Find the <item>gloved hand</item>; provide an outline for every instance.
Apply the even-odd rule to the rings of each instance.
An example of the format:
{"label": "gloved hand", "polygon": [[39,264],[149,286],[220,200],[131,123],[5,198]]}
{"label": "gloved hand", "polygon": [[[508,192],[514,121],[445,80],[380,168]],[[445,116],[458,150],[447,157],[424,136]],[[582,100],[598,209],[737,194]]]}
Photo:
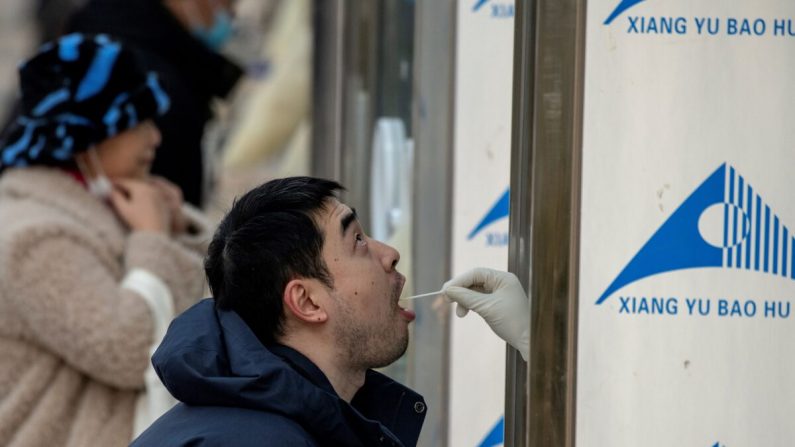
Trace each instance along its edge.
{"label": "gloved hand", "polygon": [[529,356],[529,320],[530,314],[528,297],[518,279],[514,274],[485,268],[476,268],[456,277],[444,284],[443,293],[448,299],[457,303],[456,314],[460,317],[464,317],[470,309],[480,315],[497,335],[520,352],[526,362]]}

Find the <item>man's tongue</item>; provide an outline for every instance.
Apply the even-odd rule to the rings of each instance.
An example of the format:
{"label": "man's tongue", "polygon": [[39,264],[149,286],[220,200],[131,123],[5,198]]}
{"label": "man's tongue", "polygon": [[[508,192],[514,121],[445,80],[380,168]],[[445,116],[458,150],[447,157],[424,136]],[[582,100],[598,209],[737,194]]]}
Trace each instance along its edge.
{"label": "man's tongue", "polygon": [[401,307],[399,307],[401,316],[407,320],[409,322],[411,322],[415,320],[416,316],[415,312],[411,310],[405,309]]}

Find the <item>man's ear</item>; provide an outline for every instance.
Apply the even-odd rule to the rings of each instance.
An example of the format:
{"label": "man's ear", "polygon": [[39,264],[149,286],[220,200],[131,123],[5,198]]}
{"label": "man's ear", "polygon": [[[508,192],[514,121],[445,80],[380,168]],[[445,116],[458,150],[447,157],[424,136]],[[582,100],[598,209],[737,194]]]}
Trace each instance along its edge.
{"label": "man's ear", "polygon": [[285,307],[285,311],[288,312],[296,318],[307,323],[321,323],[327,321],[328,315],[318,299],[318,293],[324,290],[317,280],[300,278],[289,281],[284,290],[283,300]]}

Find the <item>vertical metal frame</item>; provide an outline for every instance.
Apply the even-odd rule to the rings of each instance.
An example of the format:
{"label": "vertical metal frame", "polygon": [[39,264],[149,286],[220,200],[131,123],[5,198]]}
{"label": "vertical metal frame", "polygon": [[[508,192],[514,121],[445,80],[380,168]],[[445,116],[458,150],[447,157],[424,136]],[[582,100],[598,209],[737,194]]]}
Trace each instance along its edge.
{"label": "vertical metal frame", "polygon": [[[531,267],[531,193],[531,146],[533,114],[535,45],[535,0],[521,1],[516,2],[514,45],[511,161],[510,187],[509,246],[508,270],[517,275],[525,289],[529,290]],[[528,445],[527,432],[528,422],[527,418],[528,392],[527,384],[528,366],[516,350],[508,346],[506,360],[505,437],[504,443],[505,447],[524,447]]]}
{"label": "vertical metal frame", "polygon": [[369,225],[369,206],[371,146],[377,61],[376,50],[380,38],[378,24],[379,3],[366,1],[326,0],[316,0],[314,4],[315,26],[314,46],[313,87],[312,170],[312,175],[336,180],[342,183],[348,190],[341,195],[344,200],[357,208],[360,219],[365,228]]}
{"label": "vertical metal frame", "polygon": [[536,0],[517,3],[512,156],[509,269],[519,276],[531,296],[531,335],[529,363],[525,365],[515,351],[509,350],[506,409],[506,446],[557,447],[574,446],[578,285],[579,230],[585,25],[586,0]]}
{"label": "vertical metal frame", "polygon": [[313,101],[312,118],[311,171],[314,176],[332,179],[341,179],[342,171],[342,148],[344,73],[344,29],[345,25],[344,0],[315,0],[313,7],[313,74],[312,95]]}
{"label": "vertical metal frame", "polygon": [[414,42],[417,35],[415,25],[417,18],[415,1],[401,0],[379,0],[378,4],[381,10],[378,16],[378,25],[381,37],[376,53],[377,63],[377,77],[374,110],[377,117],[397,117],[404,121],[406,127],[407,135],[413,135],[412,128],[412,95]]}
{"label": "vertical metal frame", "polygon": [[[414,255],[412,273],[416,291],[435,290],[450,277],[452,248],[452,214],[454,87],[456,2],[452,0],[430,0],[416,3],[415,18],[413,102],[412,109],[415,144],[412,250]],[[418,317],[414,324],[413,341],[413,353],[409,363],[409,384],[424,396],[429,403],[428,412],[418,445],[429,446],[446,446],[448,431],[450,327],[449,315],[439,314],[430,301],[418,300],[415,308]]]}
{"label": "vertical metal frame", "polygon": [[348,190],[341,197],[349,204],[357,209],[359,220],[365,229],[370,227],[370,203],[372,143],[377,75],[377,60],[376,53],[382,33],[378,26],[381,3],[357,0],[345,0],[344,61],[343,129],[342,142],[343,147],[341,180]]}

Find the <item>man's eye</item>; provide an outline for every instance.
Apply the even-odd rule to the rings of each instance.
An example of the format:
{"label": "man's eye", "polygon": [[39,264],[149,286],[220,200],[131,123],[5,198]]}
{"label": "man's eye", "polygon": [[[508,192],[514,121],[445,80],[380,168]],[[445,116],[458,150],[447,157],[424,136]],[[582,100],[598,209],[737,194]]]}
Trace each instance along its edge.
{"label": "man's eye", "polygon": [[362,234],[357,234],[359,233],[355,234],[355,238],[357,245],[366,245],[366,241],[363,236]]}

